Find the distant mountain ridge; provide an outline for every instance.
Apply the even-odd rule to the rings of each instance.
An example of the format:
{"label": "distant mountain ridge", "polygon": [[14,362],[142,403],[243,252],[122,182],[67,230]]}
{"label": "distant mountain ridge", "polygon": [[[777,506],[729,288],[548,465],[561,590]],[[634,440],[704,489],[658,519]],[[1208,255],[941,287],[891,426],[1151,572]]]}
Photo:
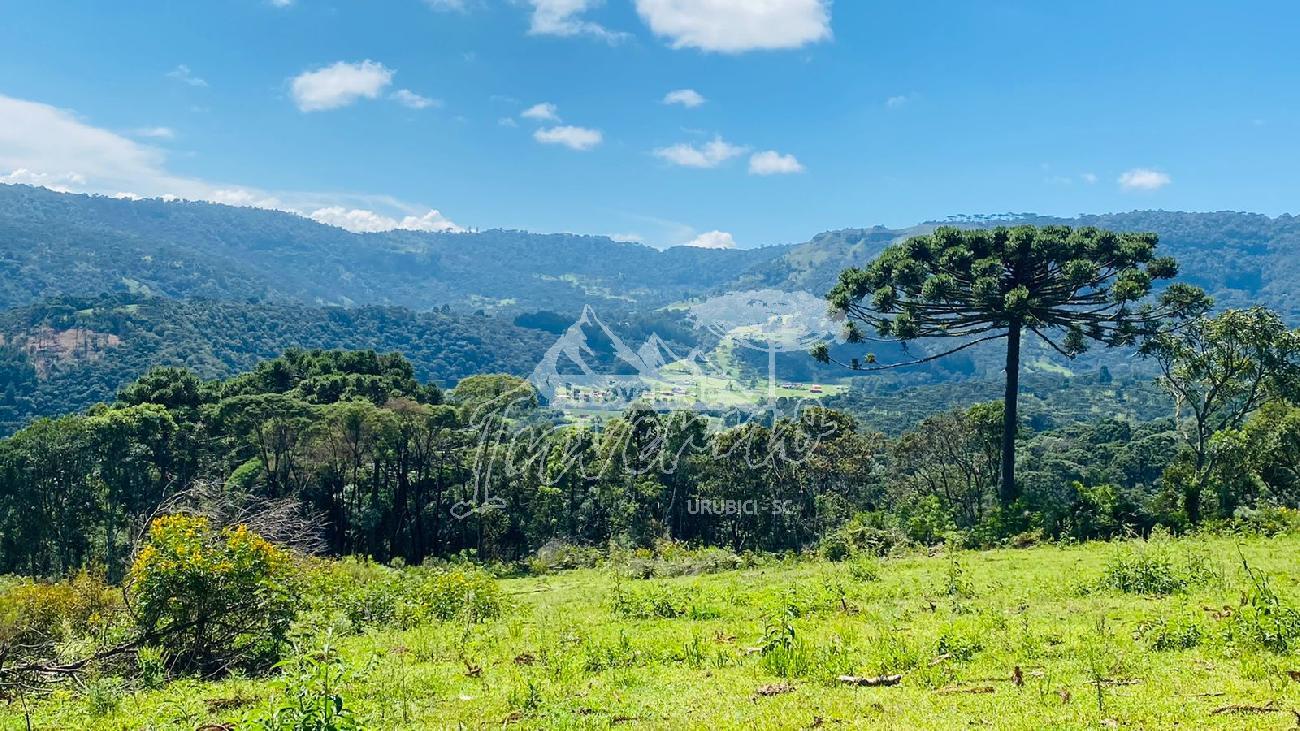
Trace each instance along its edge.
{"label": "distant mountain ridge", "polygon": [[1015,224],[1089,226],[1122,231],[1150,231],[1159,234],[1161,254],[1174,256],[1180,263],[1180,279],[1207,289],[1220,307],[1241,307],[1261,303],[1281,312],[1289,321],[1300,326],[1300,301],[1294,295],[1300,291],[1300,216],[1284,215],[1273,218],[1260,214],[1229,212],[1194,213],[1159,211],[1136,211],[1124,213],[1085,215],[1070,219],[1026,214],[1014,218],[970,219],[926,223],[904,229],[874,228],[831,231],[816,235],[811,241],[790,248],[779,257],[757,264],[730,285],[731,289],[772,286],[789,289],[805,289],[820,294],[830,290],[843,268],[865,265],[889,245],[913,235],[926,234],[941,225],[984,228]]}
{"label": "distant mountain ridge", "polygon": [[467,311],[510,312],[545,309],[577,313],[585,303],[600,304],[604,310],[653,308],[710,292],[736,278],[753,265],[781,255],[787,246],[740,251],[677,247],[662,251],[641,244],[616,242],[606,237],[496,230],[465,234],[400,231],[359,235],[288,213],[194,202],[119,199],[58,193],[28,186],[0,185],[0,308],[23,305],[62,295],[80,296],[122,292],[178,298],[251,299],[330,305],[395,305],[424,311],[444,305]]}
{"label": "distant mountain ridge", "polygon": [[[682,320],[681,302],[737,291],[771,288],[824,294],[845,267],[865,265],[890,244],[945,224],[978,227],[1021,223],[1083,225],[1160,234],[1162,251],[1180,260],[1180,279],[1205,287],[1222,307],[1269,305],[1300,326],[1300,217],[1225,212],[1201,213],[1146,211],[1064,218],[1024,215],[925,223],[903,229],[877,227],[824,232],[804,243],[749,250],[658,249],[596,236],[499,231],[463,234],[400,231],[358,235],[288,213],[203,203],[126,200],[60,193],[26,186],[0,186],[0,424],[85,407],[156,363],[187,364],[208,376],[227,375],[292,346],[395,349],[410,357],[423,377],[449,384],[472,372],[497,371],[528,375],[557,335],[591,305],[638,350],[619,354],[615,340],[597,329],[591,332],[589,362],[606,371],[687,359],[701,336]],[[934,383],[991,376],[1002,368],[995,352],[978,349],[896,377]],[[1112,352],[1066,364],[1029,343],[1025,368],[1034,373],[1088,373],[1104,362],[1118,375],[1140,371],[1143,364]],[[780,356],[780,373],[803,379],[839,378],[796,352]],[[744,351],[732,357],[754,372],[766,371],[760,355]],[[897,354],[882,346],[882,360]]]}
{"label": "distant mountain ridge", "polygon": [[844,267],[866,264],[889,244],[945,224],[983,227],[1016,223],[1090,225],[1127,231],[1150,230],[1160,234],[1163,251],[1180,259],[1183,279],[1206,287],[1223,307],[1262,303],[1281,311],[1293,322],[1300,321],[1300,303],[1291,295],[1300,290],[1300,218],[1229,212],[1195,213],[1148,211],[1060,218],[1028,214],[925,223],[901,230],[882,227],[828,231],[800,244],[738,250],[675,247],[665,250],[593,236],[496,230],[465,234],[394,231],[378,234],[355,234],[288,213],[193,202],[135,201],[61,193],[26,186],[0,185],[0,308],[29,304],[57,296],[126,292],[174,298],[259,300],[329,305],[396,305],[424,311],[447,305],[459,310],[510,313],[549,310],[575,316],[589,303],[606,312],[642,312],[680,301],[733,290],[770,287],[824,294]]}

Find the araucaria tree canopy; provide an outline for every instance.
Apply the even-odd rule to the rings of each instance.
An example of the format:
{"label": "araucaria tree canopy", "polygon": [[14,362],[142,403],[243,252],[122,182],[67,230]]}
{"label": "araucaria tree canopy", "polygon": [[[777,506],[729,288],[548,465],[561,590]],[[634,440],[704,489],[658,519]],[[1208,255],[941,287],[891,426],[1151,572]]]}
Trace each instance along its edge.
{"label": "araucaria tree canopy", "polygon": [[[1019,496],[1014,471],[1021,338],[1031,334],[1070,359],[1086,350],[1091,340],[1118,347],[1151,336],[1209,308],[1209,298],[1197,288],[1173,283],[1156,298],[1150,297],[1156,281],[1175,277],[1178,265],[1172,258],[1156,256],[1157,235],[1149,233],[1120,233],[1090,228],[1016,226],[967,230],[947,226],[889,247],[867,267],[846,269],[828,296],[832,309],[847,317],[846,334],[850,342],[879,339],[907,342],[931,338],[958,338],[961,343],[902,363],[881,364],[871,355],[848,365],[858,371],[874,371],[928,362],[991,340],[1007,339],[1006,379],[1000,497],[1005,506]],[[812,354],[824,363],[832,360],[828,348],[820,346]],[[863,324],[876,334],[864,333]]]}

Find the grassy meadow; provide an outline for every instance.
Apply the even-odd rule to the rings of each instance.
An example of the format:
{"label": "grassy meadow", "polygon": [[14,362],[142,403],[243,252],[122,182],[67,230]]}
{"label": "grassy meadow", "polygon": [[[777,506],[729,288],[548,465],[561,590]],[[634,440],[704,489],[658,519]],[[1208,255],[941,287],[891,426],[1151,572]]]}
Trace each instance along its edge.
{"label": "grassy meadow", "polygon": [[593,567],[497,581],[501,607],[497,617],[366,623],[355,620],[370,610],[341,610],[340,591],[375,597],[368,585],[383,568],[352,563],[352,572],[367,577],[347,589],[327,581],[308,590],[336,596],[306,597],[295,631],[295,654],[270,678],[148,683],[92,675],[43,697],[11,702],[0,710],[3,728],[26,729],[25,706],[33,729],[216,729],[248,727],[275,707],[336,696],[352,727],[388,729],[471,728],[696,728],[795,729],[828,728],[1295,728],[1300,722],[1300,537],[1188,538],[969,552],[938,551],[884,558],[715,560],[720,553],[625,557]]}

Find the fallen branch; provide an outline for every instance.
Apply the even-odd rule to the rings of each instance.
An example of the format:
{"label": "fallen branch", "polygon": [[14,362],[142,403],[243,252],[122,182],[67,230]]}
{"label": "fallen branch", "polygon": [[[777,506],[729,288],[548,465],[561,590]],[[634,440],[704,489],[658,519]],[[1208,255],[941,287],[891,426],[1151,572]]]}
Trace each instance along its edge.
{"label": "fallen branch", "polygon": [[1271,701],[1262,706],[1242,705],[1229,705],[1218,708],[1211,712],[1211,715],[1242,714],[1261,714],[1279,712],[1283,710],[1275,705],[1275,701]]}
{"label": "fallen branch", "polygon": [[885,687],[898,685],[901,681],[903,676],[899,674],[872,677],[845,675],[838,676],[838,681],[843,684],[858,687]]}

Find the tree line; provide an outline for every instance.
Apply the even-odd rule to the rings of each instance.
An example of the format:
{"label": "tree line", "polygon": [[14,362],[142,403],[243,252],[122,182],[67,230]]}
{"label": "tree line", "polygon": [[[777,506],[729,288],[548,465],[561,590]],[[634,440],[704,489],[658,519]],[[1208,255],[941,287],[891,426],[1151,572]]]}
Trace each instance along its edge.
{"label": "tree line", "polygon": [[[959,540],[978,545],[1049,538],[1091,539],[1165,525],[1178,529],[1211,521],[1246,519],[1300,504],[1300,336],[1268,309],[1227,310],[1212,316],[1204,294],[1178,283],[1155,295],[1154,280],[1173,277],[1177,265],[1154,255],[1154,236],[1021,228],[971,232],[943,229],[891,248],[869,269],[847,271],[829,301],[883,339],[962,338],[935,359],[977,340],[1001,339],[1007,348],[1008,384],[1004,399],[929,416],[894,438],[846,414],[815,406],[731,422],[708,414],[635,408],[595,424],[575,425],[548,407],[528,383],[507,375],[471,375],[448,392],[423,382],[403,356],[365,351],[293,350],[242,375],[206,382],[184,368],[157,368],[87,413],[37,421],[0,444],[0,571],[57,576],[94,563],[120,573],[136,536],[159,506],[198,487],[232,501],[287,500],[318,526],[324,551],[415,563],[470,551],[484,559],[516,561],[555,539],[584,545],[647,545],[665,539],[760,552],[848,545],[884,550],[895,543]],[[1114,418],[1038,431],[1016,414],[1015,350],[1029,336],[1077,354],[1089,340],[1135,348],[1159,367],[1157,386],[1169,396],[1169,417],[1145,422]],[[861,371],[889,367],[868,355],[850,365]],[[851,328],[850,342],[874,337]]]}

